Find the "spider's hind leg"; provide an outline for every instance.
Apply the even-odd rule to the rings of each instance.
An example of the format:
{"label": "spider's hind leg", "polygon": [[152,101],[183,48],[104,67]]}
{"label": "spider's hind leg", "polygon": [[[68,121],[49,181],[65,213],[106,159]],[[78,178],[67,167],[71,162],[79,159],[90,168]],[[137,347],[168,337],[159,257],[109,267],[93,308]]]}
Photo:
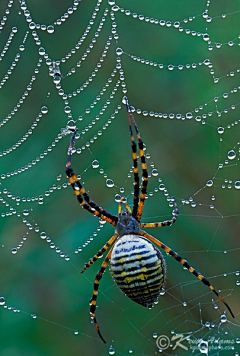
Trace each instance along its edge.
{"label": "spider's hind leg", "polygon": [[96,318],[95,314],[97,297],[98,293],[99,284],[105,270],[108,264],[111,257],[113,246],[110,251],[109,251],[100,268],[95,278],[94,285],[93,295],[91,300],[90,301],[90,312],[93,318],[95,325],[95,326],[100,337],[102,339],[104,343],[106,343],[101,334],[99,328]]}
{"label": "spider's hind leg", "polygon": [[177,261],[179,262],[185,267],[204,284],[210,288],[215,294],[225,305],[229,311],[232,317],[234,318],[234,316],[229,306],[228,305],[211,284],[208,279],[198,272],[192,267],[190,266],[188,262],[184,259],[177,253],[164,244],[163,243],[152,236],[148,234],[144,231],[141,231],[140,234],[154,243],[161,248],[170,255]]}

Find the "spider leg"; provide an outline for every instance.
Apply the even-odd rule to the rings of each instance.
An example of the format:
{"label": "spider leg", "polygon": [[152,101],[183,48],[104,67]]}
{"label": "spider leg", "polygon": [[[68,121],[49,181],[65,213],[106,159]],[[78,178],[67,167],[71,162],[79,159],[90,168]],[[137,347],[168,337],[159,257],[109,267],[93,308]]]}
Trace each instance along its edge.
{"label": "spider leg", "polygon": [[85,209],[92,213],[92,214],[97,216],[106,221],[114,226],[116,225],[118,219],[117,216],[115,216],[111,214],[91,200],[88,194],[77,178],[77,177],[73,170],[71,166],[71,162],[72,150],[75,138],[77,132],[77,128],[71,138],[69,147],[68,152],[68,161],[66,165],[66,174],[71,185],[78,200],[80,205]]}
{"label": "spider leg", "polygon": [[138,144],[140,155],[142,171],[142,179],[141,192],[140,199],[138,207],[138,209],[136,217],[133,215],[139,222],[141,219],[142,214],[144,206],[146,196],[147,192],[148,179],[148,175],[146,163],[145,156],[143,148],[143,142],[140,136],[137,125],[134,118],[133,114],[132,114],[130,105],[129,104],[127,100],[127,108],[129,115],[131,118],[133,124],[137,135],[138,140]]}
{"label": "spider leg", "polygon": [[118,236],[118,234],[115,234],[115,235],[111,237],[107,243],[91,258],[84,266],[84,267],[81,272],[82,273],[94,263],[98,258],[102,257],[102,256],[104,253],[112,244],[116,239]]}
{"label": "spider leg", "polygon": [[138,171],[137,152],[137,147],[133,134],[129,109],[130,108],[126,97],[126,102],[128,121],[131,139],[132,145],[133,168],[134,170],[134,192],[133,205],[133,209],[132,216],[136,218],[138,210],[139,196],[139,176]]}
{"label": "spider leg", "polygon": [[177,220],[178,214],[178,209],[175,197],[174,198],[174,205],[173,216],[171,220],[167,220],[162,222],[144,223],[141,223],[141,228],[148,228],[157,227],[170,226]]}
{"label": "spider leg", "polygon": [[185,267],[200,280],[213,291],[218,298],[223,302],[229,311],[232,317],[234,318],[234,316],[230,308],[226,302],[224,300],[217,292],[206,277],[204,277],[201,273],[197,272],[194,268],[189,265],[189,263],[178,254],[167,246],[152,236],[147,233],[141,230],[140,234],[154,243],[161,248],[170,255],[177,261],[179,262]]}
{"label": "spider leg", "polygon": [[98,333],[103,342],[106,343],[101,334],[99,328],[96,318],[95,314],[97,297],[98,293],[99,284],[105,270],[111,257],[113,246],[112,247],[108,253],[101,266],[95,278],[94,285],[93,295],[91,300],[90,301],[91,305],[90,308],[90,312],[92,316]]}

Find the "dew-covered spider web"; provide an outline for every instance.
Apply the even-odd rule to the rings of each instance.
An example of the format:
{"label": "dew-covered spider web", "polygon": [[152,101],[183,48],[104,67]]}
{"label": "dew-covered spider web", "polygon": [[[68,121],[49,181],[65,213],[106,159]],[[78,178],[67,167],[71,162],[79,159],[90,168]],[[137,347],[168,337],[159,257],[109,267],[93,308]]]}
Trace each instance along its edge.
{"label": "dew-covered spider web", "polygon": [[[0,4],[0,165],[1,169],[0,192],[1,213],[0,248],[0,356],[37,355],[174,355],[240,355],[239,303],[240,297],[240,179],[239,159],[240,149],[240,2],[236,0],[186,0],[152,1],[134,0],[40,0],[2,0]],[[133,182],[132,157],[126,109],[122,102],[124,94],[128,97],[144,143],[149,176],[149,186],[142,222],[172,219],[172,195],[176,197],[180,213],[177,222],[171,227],[146,230],[176,251],[209,280],[231,308],[236,318],[232,318],[225,306],[209,289],[171,257],[163,253],[167,266],[167,282],[156,306],[150,310],[134,303],[122,294],[107,270],[100,284],[96,314],[101,332],[107,342],[106,346],[98,336],[89,314],[89,300],[92,296],[93,282],[102,260],[98,261],[84,273],[80,273],[83,266],[105,243],[114,233],[114,228],[80,208],[64,174],[71,129],[79,128],[72,160],[73,167],[93,200],[115,215],[122,195],[132,207]]]}

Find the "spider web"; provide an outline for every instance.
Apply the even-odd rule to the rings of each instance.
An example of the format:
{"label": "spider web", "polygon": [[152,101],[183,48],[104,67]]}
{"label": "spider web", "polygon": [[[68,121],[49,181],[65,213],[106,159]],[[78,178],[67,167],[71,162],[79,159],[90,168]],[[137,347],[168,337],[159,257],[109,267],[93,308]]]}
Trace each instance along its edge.
{"label": "spider web", "polygon": [[[153,355],[161,353],[165,355],[240,355],[239,318],[240,276],[239,253],[239,195],[240,191],[239,152],[239,106],[240,100],[239,33],[240,5],[238,1],[154,1],[83,1],[44,0],[40,2],[10,0],[0,2],[0,49],[1,141],[0,148],[1,172],[0,191],[1,213],[0,284],[1,288],[0,311],[1,318],[0,355],[74,355],[78,353],[88,355]],[[79,174],[92,198],[106,209],[116,215],[119,196],[126,196],[131,206],[132,200],[133,177],[130,139],[125,108],[121,101],[124,95],[128,96],[144,142],[149,174],[149,188],[142,221],[160,221],[171,218],[172,206],[171,196],[176,196],[180,213],[177,223],[171,228],[147,230],[154,236],[176,251],[194,267],[206,276],[233,310],[235,320],[211,291],[169,256],[164,255],[167,265],[167,282],[158,304],[148,311],[124,297],[107,271],[101,281],[96,315],[107,346],[100,340],[90,319],[88,301],[92,295],[93,281],[99,266],[99,261],[83,274],[79,273],[84,265],[113,234],[113,228],[79,208],[64,173],[71,128],[78,127],[79,131],[73,156],[73,168]]]}

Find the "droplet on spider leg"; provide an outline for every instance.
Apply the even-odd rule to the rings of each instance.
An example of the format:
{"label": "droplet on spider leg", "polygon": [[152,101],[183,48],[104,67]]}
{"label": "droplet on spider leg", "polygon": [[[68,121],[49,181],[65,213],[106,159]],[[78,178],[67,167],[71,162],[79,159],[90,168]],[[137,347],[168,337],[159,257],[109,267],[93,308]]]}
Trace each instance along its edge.
{"label": "droplet on spider leg", "polygon": [[74,131],[76,128],[76,122],[73,120],[69,120],[67,123],[67,129],[71,131]]}

